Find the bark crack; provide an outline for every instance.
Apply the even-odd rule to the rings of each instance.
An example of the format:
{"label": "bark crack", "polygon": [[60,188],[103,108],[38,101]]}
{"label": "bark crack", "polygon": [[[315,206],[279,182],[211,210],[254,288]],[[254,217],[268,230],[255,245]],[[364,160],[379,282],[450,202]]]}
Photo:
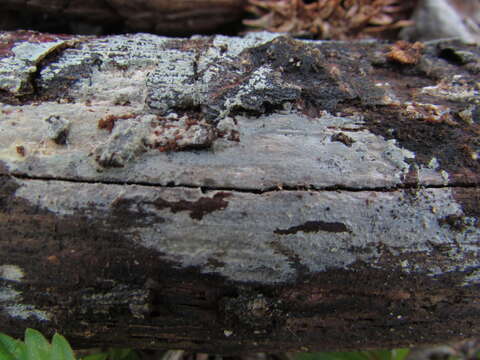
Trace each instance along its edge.
{"label": "bark crack", "polygon": [[313,192],[338,191],[357,192],[393,192],[403,190],[440,189],[454,189],[458,188],[465,189],[475,189],[479,188],[476,184],[460,183],[460,182],[443,185],[438,185],[434,184],[428,185],[423,185],[401,184],[390,187],[366,187],[358,188],[339,185],[321,187],[312,185],[306,186],[277,185],[261,189],[221,186],[209,186],[190,184],[177,184],[169,183],[165,184],[140,181],[97,180],[89,179],[76,179],[60,177],[42,176],[33,176],[25,174],[11,173],[9,174],[0,174],[0,177],[11,177],[22,180],[47,181],[58,181],[83,184],[123,185],[133,185],[157,188],[199,189],[203,193],[219,191],[224,191],[255,194],[260,195],[276,192],[296,192],[300,191]]}

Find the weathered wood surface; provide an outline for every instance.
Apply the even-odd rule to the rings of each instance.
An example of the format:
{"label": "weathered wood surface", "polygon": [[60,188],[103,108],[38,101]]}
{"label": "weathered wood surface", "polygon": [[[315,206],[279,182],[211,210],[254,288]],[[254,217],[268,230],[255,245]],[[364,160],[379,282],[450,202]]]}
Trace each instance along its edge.
{"label": "weathered wood surface", "polygon": [[443,42],[412,46],[374,43],[304,42],[266,33],[252,34],[245,38],[203,37],[180,40],[141,34],[126,36],[70,38],[26,32],[0,34],[0,282],[1,330],[19,336],[27,325],[47,332],[60,331],[79,346],[106,344],[150,348],[181,348],[215,352],[304,350],[389,347],[438,342],[480,335],[480,208],[479,48],[454,42]]}

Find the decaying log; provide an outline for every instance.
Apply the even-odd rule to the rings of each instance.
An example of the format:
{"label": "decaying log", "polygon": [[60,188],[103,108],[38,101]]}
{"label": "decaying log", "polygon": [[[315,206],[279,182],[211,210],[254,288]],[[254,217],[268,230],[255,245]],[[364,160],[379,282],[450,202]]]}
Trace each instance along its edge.
{"label": "decaying log", "polygon": [[178,348],[216,352],[338,349],[400,346],[439,342],[480,335],[480,165],[479,48],[453,41],[423,44],[363,42],[358,43],[301,41],[266,33],[251,34],[244,38],[212,37],[174,39],[142,34],[101,38],[56,36],[27,32],[0,34],[0,318],[2,331],[19,336],[28,325],[46,332],[60,331],[77,346],[117,345],[141,348]]}

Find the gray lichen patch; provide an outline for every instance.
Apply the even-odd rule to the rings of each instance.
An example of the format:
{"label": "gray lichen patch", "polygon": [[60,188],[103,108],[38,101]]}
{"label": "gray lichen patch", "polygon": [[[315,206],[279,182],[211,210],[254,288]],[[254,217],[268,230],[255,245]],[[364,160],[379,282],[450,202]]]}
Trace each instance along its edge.
{"label": "gray lichen patch", "polygon": [[[66,48],[43,64],[36,81],[42,100],[36,107],[2,108],[3,121],[0,136],[0,156],[16,174],[35,176],[150,183],[262,190],[278,187],[313,188],[388,188],[414,185],[436,185],[451,184],[461,178],[473,179],[478,169],[477,122],[478,110],[475,106],[475,82],[466,70],[455,64],[446,64],[437,47],[427,47],[422,58],[461,76],[448,76],[445,84],[425,77],[421,61],[410,69],[422,83],[410,91],[385,58],[383,44],[363,43],[348,46],[338,43],[298,41],[283,36],[261,33],[240,38],[218,37],[187,39],[171,39],[141,34],[86,39],[75,48]],[[41,120],[57,115],[71,122],[67,146],[52,146],[45,138],[48,131]],[[122,126],[113,135],[99,128],[99,122],[110,116],[121,119]],[[466,90],[466,95],[446,98],[440,93],[426,91],[432,83],[439,91],[452,85],[456,93]],[[136,124],[153,113],[159,118],[151,121],[152,130]],[[375,64],[370,53],[379,53],[384,62]],[[436,168],[427,167],[433,156],[439,161]],[[477,51],[448,45],[459,51]],[[467,55],[460,63],[471,63]],[[178,120],[168,116],[173,113],[179,114]]]}
{"label": "gray lichen patch", "polygon": [[111,116],[109,121],[104,121],[99,124],[111,131],[109,138],[95,149],[95,161],[104,168],[113,167],[123,167],[129,162],[137,158],[143,153],[150,149],[156,149],[162,152],[190,149],[201,149],[210,147],[216,136],[215,128],[204,120],[189,117],[187,114],[179,118],[177,114],[172,114],[164,118],[155,115],[133,116],[116,123]]}
{"label": "gray lichen patch", "polygon": [[45,96],[56,98],[73,98],[77,101],[93,101],[108,102],[112,105],[117,105],[123,103],[143,103],[145,98],[145,83],[147,75],[154,68],[156,63],[161,60],[164,47],[171,39],[146,34],[113,36],[106,38],[89,39],[74,49],[66,49],[59,58],[41,69],[38,81],[38,89]]}
{"label": "gray lichen patch", "polygon": [[[33,177],[70,178],[99,181],[103,179],[134,182],[148,182],[156,184],[183,184],[197,186],[264,190],[281,186],[311,186],[315,188],[334,186],[358,188],[394,187],[400,184],[409,167],[409,162],[415,159],[415,154],[401,147],[393,139],[386,141],[382,136],[374,135],[364,128],[365,121],[360,116],[338,117],[325,113],[315,118],[296,113],[276,114],[258,117],[240,116],[224,118],[214,125],[197,113],[181,113],[164,117],[156,115],[142,115],[143,109],[124,106],[112,109],[108,104],[96,105],[93,109],[84,104],[60,104],[52,102],[39,106],[9,107],[4,115],[0,135],[0,157],[14,174],[26,174]],[[70,120],[68,146],[59,146],[48,140],[49,124],[42,120],[53,115]],[[422,177],[422,182],[443,184],[442,176],[432,169],[427,176]],[[331,138],[340,130],[355,142],[349,147]],[[17,151],[17,146],[24,146],[25,156],[21,156]],[[110,165],[123,166],[113,169]],[[195,151],[171,151],[191,149]]]}
{"label": "gray lichen patch", "polygon": [[220,118],[223,118],[231,113],[233,110],[238,109],[244,111],[252,111],[256,113],[266,113],[266,107],[272,107],[281,109],[285,103],[289,103],[294,102],[300,99],[302,91],[301,86],[289,83],[284,81],[280,72],[276,72],[269,66],[261,66],[250,74],[248,81],[240,86],[237,92],[230,97],[228,97],[218,110]]}
{"label": "gray lichen patch", "polygon": [[33,318],[40,321],[46,321],[51,320],[52,315],[45,311],[37,309],[32,305],[26,304],[23,302],[22,293],[20,290],[15,289],[15,284],[22,282],[25,275],[20,267],[15,265],[0,265],[0,311],[8,317],[25,320]]}
{"label": "gray lichen patch", "polygon": [[177,114],[170,114],[170,116],[163,118],[159,118],[151,124],[152,130],[151,134],[146,140],[147,145],[152,148],[162,151],[175,151],[189,149],[202,149],[209,148],[217,136],[217,132],[215,128],[203,119],[198,119],[185,115],[179,118]]}
{"label": "gray lichen patch", "polygon": [[95,161],[103,167],[124,167],[126,163],[137,157],[141,153],[146,151],[146,140],[151,131],[151,123],[155,116],[151,115],[128,121],[123,121],[116,125],[107,141],[103,144],[99,145],[95,150]]}
{"label": "gray lichen patch", "polygon": [[[205,273],[215,273],[236,281],[267,283],[280,283],[295,280],[298,276],[333,269],[346,269],[360,262],[379,268],[397,268],[404,272],[419,272],[435,276],[453,271],[467,271],[478,266],[480,229],[455,199],[451,188],[417,190],[415,194],[408,190],[384,192],[366,191],[275,191],[262,194],[239,192],[210,192],[204,195],[199,189],[165,188],[95,184],[80,184],[57,181],[46,182],[29,180],[21,182],[15,195],[38,208],[48,210],[60,218],[81,212],[100,229],[105,228],[118,234],[136,244],[153,250],[161,259],[175,263],[184,268],[193,266]],[[455,228],[441,219],[456,217],[464,219],[461,228]],[[444,256],[431,257],[440,250]],[[114,218],[115,226],[108,225]]]}
{"label": "gray lichen patch", "polygon": [[102,291],[98,289],[85,289],[80,296],[83,304],[84,304],[81,310],[83,314],[95,314],[95,316],[111,316],[112,313],[117,312],[123,307],[127,309],[135,318],[142,319],[151,312],[151,295],[148,289],[134,289],[122,284],[115,284],[112,288]]}
{"label": "gray lichen patch", "polygon": [[4,311],[9,317],[16,318],[23,320],[27,320],[32,318],[39,321],[49,321],[52,319],[52,315],[48,312],[36,309],[33,305],[18,304],[14,305],[7,305],[4,307]]}
{"label": "gray lichen patch", "polygon": [[2,50],[0,53],[0,89],[9,93],[15,96],[19,96],[33,93],[34,89],[31,83],[31,77],[38,69],[39,63],[48,55],[60,49],[73,45],[76,41],[71,41],[62,36],[46,35],[25,31],[11,33],[2,33],[0,36],[0,43]]}
{"label": "gray lichen patch", "polygon": [[[220,35],[216,35],[213,40],[212,45],[205,54],[206,57],[219,60],[225,58],[233,60],[239,56],[243,52],[251,47],[263,45],[283,35],[278,33],[274,33],[263,31],[259,32],[248,32],[242,39],[242,41],[238,41],[238,38]],[[199,71],[206,70],[199,67]],[[204,66],[208,63],[204,62],[202,63]]]}
{"label": "gray lichen patch", "polygon": [[24,274],[22,270],[19,266],[15,265],[0,265],[0,279],[10,281],[19,282],[23,280]]}
{"label": "gray lichen patch", "polygon": [[458,75],[453,77],[452,81],[445,81],[437,85],[425,87],[421,89],[422,93],[438,97],[444,98],[448,100],[455,101],[462,101],[471,104],[480,104],[479,95],[480,97],[480,86],[477,81],[477,83],[470,83],[467,81],[461,79],[464,78],[460,75]]}
{"label": "gray lichen patch", "polygon": [[[213,120],[223,119],[236,109],[261,113],[265,111],[265,106],[281,107],[284,102],[298,100],[301,93],[301,87],[283,82],[280,72],[276,72],[269,66],[259,67],[250,74],[246,80],[240,80],[245,76],[238,73],[237,77],[234,72],[229,73],[227,77],[231,77],[228,82],[219,72],[215,78],[210,69],[198,74],[197,64],[193,54],[173,50],[173,54],[165,53],[165,64],[160,64],[156,71],[150,74],[147,83],[148,92],[147,101],[148,107],[163,114],[170,110],[190,108],[196,107],[201,105],[206,107],[205,114]],[[239,80],[243,81],[228,93],[228,97],[220,93],[222,87],[231,87]],[[224,64],[217,70],[224,72],[228,64]],[[203,61],[212,61],[207,58],[199,58]]]}
{"label": "gray lichen patch", "polygon": [[[369,95],[360,97],[366,103],[383,103],[384,91],[370,83],[366,76],[355,80],[344,78],[339,67],[332,67],[319,49],[307,42],[295,41],[286,37],[278,37],[269,42],[259,41],[249,48],[244,45],[252,43],[247,39],[237,42],[218,39],[204,51],[192,50],[174,50],[164,51],[164,58],[159,63],[155,71],[148,76],[147,85],[148,90],[147,103],[148,108],[161,113],[180,108],[200,106],[207,117],[212,120],[218,120],[235,112],[252,112],[260,114],[294,104],[300,108],[306,103],[325,109],[332,109],[334,105],[343,100],[359,96],[361,88],[370,88]],[[367,71],[346,57],[342,57],[342,67],[358,67],[361,72]]]}
{"label": "gray lichen patch", "polygon": [[49,124],[48,131],[48,138],[54,141],[58,145],[65,145],[67,142],[67,140],[71,123],[67,120],[59,116],[53,115],[44,120]]}
{"label": "gray lichen patch", "polygon": [[158,64],[156,69],[148,75],[146,84],[147,84],[148,93],[146,103],[151,110],[156,110],[163,114],[170,110],[190,108],[200,105],[202,101],[199,97],[196,80],[195,63],[195,52],[191,51],[170,50],[162,51],[162,57]]}

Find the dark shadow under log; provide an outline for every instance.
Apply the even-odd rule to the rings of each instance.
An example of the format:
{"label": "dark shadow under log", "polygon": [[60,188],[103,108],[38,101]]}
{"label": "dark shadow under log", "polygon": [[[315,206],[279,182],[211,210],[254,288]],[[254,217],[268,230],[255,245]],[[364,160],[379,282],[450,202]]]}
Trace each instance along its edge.
{"label": "dark shadow under log", "polygon": [[91,35],[101,35],[132,32],[148,32],[166,35],[187,36],[193,34],[219,32],[225,31],[231,34],[237,31],[244,13],[245,0],[135,0],[68,0],[3,0],[0,6],[0,30],[30,29],[50,33],[65,33]]}

